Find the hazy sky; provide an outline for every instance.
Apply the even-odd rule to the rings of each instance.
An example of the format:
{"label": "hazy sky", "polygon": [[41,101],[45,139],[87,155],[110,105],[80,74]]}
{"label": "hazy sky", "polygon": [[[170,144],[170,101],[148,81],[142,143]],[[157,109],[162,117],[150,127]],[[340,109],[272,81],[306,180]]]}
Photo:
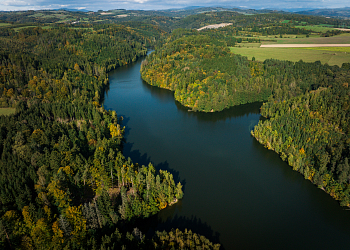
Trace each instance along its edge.
{"label": "hazy sky", "polygon": [[303,8],[310,8],[314,9],[319,8],[331,8],[350,7],[350,0],[266,0],[263,1],[259,0],[182,0],[105,0],[77,0],[73,1],[69,0],[0,0],[0,10],[6,11],[13,10],[29,10],[66,8],[83,9],[97,11],[97,10],[126,9],[141,9],[145,10],[156,9],[179,8],[189,6],[210,6],[215,7],[219,6],[226,7],[240,7],[260,9],[262,8],[271,9]]}

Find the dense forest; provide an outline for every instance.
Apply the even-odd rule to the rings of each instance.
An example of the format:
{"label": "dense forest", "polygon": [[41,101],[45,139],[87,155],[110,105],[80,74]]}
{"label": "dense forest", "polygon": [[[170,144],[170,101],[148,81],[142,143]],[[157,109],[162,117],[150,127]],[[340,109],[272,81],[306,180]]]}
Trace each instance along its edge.
{"label": "dense forest", "polygon": [[[6,25],[0,27],[0,108],[15,108],[15,115],[0,116],[0,248],[9,249],[219,249],[221,245],[211,243],[208,239],[191,231],[174,229],[169,232],[156,232],[153,237],[147,237],[136,227],[130,228],[136,220],[142,220],[175,203],[183,197],[183,187],[168,171],[156,169],[150,162],[147,166],[142,166],[123,156],[123,119],[113,111],[107,111],[101,106],[108,83],[108,71],[130,64],[147,53],[147,48],[156,48],[141,65],[142,78],[149,84],[174,91],[175,100],[195,111],[214,112],[245,103],[265,102],[260,111],[264,117],[251,134],[269,149],[274,150],[297,171],[340,202],[344,206],[350,206],[349,127],[349,101],[350,63],[341,67],[312,63],[269,60],[258,62],[230,52],[229,47],[242,42],[261,42],[252,35],[312,34],[310,30],[293,27],[302,23],[340,26],[340,21],[336,19],[283,13],[267,13],[247,16],[237,12],[223,10],[192,15],[182,13],[180,19],[174,14],[148,13],[140,11],[135,15],[119,10],[112,15],[59,11],[32,11],[17,13],[0,13],[0,18]],[[214,30],[195,31],[202,26],[231,21],[232,26]]]}
{"label": "dense forest", "polygon": [[175,183],[172,173],[155,169],[151,163],[147,166],[141,166],[124,157],[122,153],[124,129],[121,118],[113,111],[106,111],[101,105],[103,94],[108,84],[108,71],[121,66],[126,65],[145,55],[148,46],[152,46],[163,33],[160,29],[151,25],[143,24],[137,28],[121,25],[99,25],[86,29],[74,29],[63,27],[44,29],[38,27],[22,29],[17,32],[8,29],[0,35],[0,85],[1,107],[16,108],[16,114],[8,116],[0,116],[0,150],[1,154],[0,169],[0,248],[5,249],[148,249],[161,249],[173,246],[179,246],[183,248],[206,247],[206,249],[217,249],[221,246],[210,243],[206,238],[189,231],[158,232],[152,239],[147,239],[137,227],[130,231],[125,229],[129,223],[138,218],[146,218],[171,205],[183,196],[182,183]]}
{"label": "dense forest", "polygon": [[[250,64],[254,65],[245,58],[238,55],[231,54],[227,46],[225,41],[218,40],[216,36],[203,35],[193,31],[194,35],[190,34],[175,40],[167,43],[161,48],[152,53],[143,63],[141,69],[142,78],[147,82],[152,85],[173,90],[175,99],[184,105],[196,110],[209,112],[210,111],[219,111],[227,107],[256,101],[262,101],[268,98],[271,93],[271,89],[266,80],[260,77],[261,83],[251,80]],[[174,31],[172,36],[177,36],[176,31]],[[256,73],[259,69],[256,67]],[[183,33],[180,29],[178,32]],[[260,91],[256,91],[259,87]]]}
{"label": "dense forest", "polygon": [[246,103],[268,101],[262,106],[261,113],[268,119],[260,122],[252,132],[253,136],[268,148],[280,154],[282,159],[288,162],[292,167],[336,199],[341,201],[341,205],[350,206],[350,171],[348,160],[350,153],[349,149],[348,106],[349,98],[348,83],[350,79],[349,64],[344,63],[342,67],[325,65],[318,62],[313,63],[280,61],[271,59],[263,62],[250,61],[244,57],[230,53],[227,45],[236,42],[233,38],[228,42],[227,37],[231,37],[236,31],[236,27],[226,27],[222,29],[202,32],[183,30],[175,30],[165,44],[150,55],[142,64],[141,73],[144,80],[149,84],[174,91],[174,96],[177,101],[195,111],[213,112],[222,110],[229,107]]}

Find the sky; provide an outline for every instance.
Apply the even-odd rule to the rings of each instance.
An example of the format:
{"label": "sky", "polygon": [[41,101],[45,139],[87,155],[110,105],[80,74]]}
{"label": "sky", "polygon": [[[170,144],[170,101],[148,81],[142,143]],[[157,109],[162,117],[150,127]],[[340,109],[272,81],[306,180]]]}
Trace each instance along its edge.
{"label": "sky", "polygon": [[306,8],[310,9],[327,8],[335,8],[350,7],[350,0],[263,0],[265,1],[257,0],[175,0],[177,1],[171,0],[74,0],[76,1],[68,0],[0,0],[0,11],[29,10],[52,9],[68,8],[69,9],[81,9],[94,11],[101,10],[105,11],[115,9],[142,10],[154,10],[174,8],[181,8],[189,6],[200,6],[223,7],[236,7],[258,9],[287,9]]}

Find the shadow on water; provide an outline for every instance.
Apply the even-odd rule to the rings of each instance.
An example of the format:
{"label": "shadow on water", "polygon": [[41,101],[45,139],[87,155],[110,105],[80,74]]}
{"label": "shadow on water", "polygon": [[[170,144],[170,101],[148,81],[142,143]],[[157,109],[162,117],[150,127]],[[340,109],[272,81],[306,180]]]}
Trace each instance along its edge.
{"label": "shadow on water", "polygon": [[350,232],[349,226],[350,216],[348,209],[339,205],[339,201],[337,201],[328,194],[326,196],[324,190],[315,187],[317,186],[310,181],[305,180],[304,176],[300,173],[293,170],[291,166],[286,162],[281,159],[279,155],[275,152],[266,148],[256,140],[254,139],[252,143],[256,157],[268,159],[269,164],[263,167],[268,168],[276,168],[282,172],[284,179],[292,183],[299,183],[300,188],[300,192],[307,194],[311,205],[312,203],[314,213],[322,214],[322,218],[324,218],[330,225],[334,225],[340,227],[345,231]]}
{"label": "shadow on water", "polygon": [[[151,238],[155,235],[156,231],[160,232],[165,231],[169,232],[173,229],[179,229],[184,233],[185,229],[190,230],[194,233],[205,236],[208,239],[215,244],[220,243],[220,233],[214,231],[210,225],[193,215],[189,218],[184,216],[173,215],[177,210],[181,210],[182,200],[172,206],[166,208],[160,211],[158,215],[155,215],[145,219],[138,219],[134,221],[130,227],[131,231],[135,226],[139,229],[144,233],[147,238]],[[224,246],[221,245],[221,250],[225,250]]]}
{"label": "shadow on water", "polygon": [[[160,231],[169,231],[173,228],[177,228],[183,231],[186,229],[190,230],[194,233],[202,235],[209,239],[211,242],[215,243],[219,243],[220,235],[220,233],[215,231],[205,222],[193,215],[189,218],[182,216],[175,215],[174,217],[169,217],[165,220],[160,219],[161,224],[160,222],[155,230]],[[223,245],[220,249],[224,249]]]}
{"label": "shadow on water", "polygon": [[260,115],[260,108],[262,104],[261,102],[250,103],[232,107],[223,110],[219,112],[207,112],[209,113],[201,112],[196,112],[188,111],[188,108],[185,107],[180,103],[176,101],[176,104],[177,108],[185,113],[190,117],[194,117],[198,120],[202,122],[213,122],[222,121],[228,119],[235,118],[246,117],[252,114]]}
{"label": "shadow on water", "polygon": [[[124,138],[128,138],[127,137],[130,133],[131,128],[128,126],[127,125],[130,120],[130,117],[124,116],[126,115],[122,115],[119,117],[122,117],[121,126],[124,127]],[[118,116],[118,120],[120,120],[120,119]]]}
{"label": "shadow on water", "polygon": [[150,85],[145,81],[141,78],[142,84],[142,88],[153,97],[157,98],[161,103],[172,101],[174,100],[174,92],[170,90],[161,88],[159,87]]}
{"label": "shadow on water", "polygon": [[169,163],[167,161],[156,164],[153,163],[150,157],[146,153],[142,154],[139,150],[132,150],[133,146],[133,143],[124,142],[123,147],[123,154],[126,158],[130,157],[134,163],[135,164],[137,164],[147,166],[151,163],[152,163],[154,167],[157,171],[161,170],[165,170],[172,174],[174,179],[175,183],[181,182],[183,186],[183,190],[185,193],[186,180],[180,180],[180,175],[179,171],[176,170],[169,167]]}
{"label": "shadow on water", "polygon": [[122,146],[123,155],[127,158],[130,157],[134,163],[135,164],[139,164],[140,166],[145,165],[143,166],[148,166],[149,162],[150,164],[151,162],[157,171],[161,170],[165,170],[172,174],[174,179],[175,183],[181,182],[183,186],[183,190],[184,192],[186,181],[184,180],[180,180],[180,178],[179,171],[174,170],[169,167],[169,163],[167,161],[156,164],[153,163],[150,157],[146,153],[142,154],[141,153],[138,149],[133,151],[133,147],[134,143],[129,142],[128,143],[126,139],[129,134],[131,129],[128,125],[129,120],[130,122],[130,117],[122,116],[123,117],[122,126],[125,126],[124,134],[124,138]]}

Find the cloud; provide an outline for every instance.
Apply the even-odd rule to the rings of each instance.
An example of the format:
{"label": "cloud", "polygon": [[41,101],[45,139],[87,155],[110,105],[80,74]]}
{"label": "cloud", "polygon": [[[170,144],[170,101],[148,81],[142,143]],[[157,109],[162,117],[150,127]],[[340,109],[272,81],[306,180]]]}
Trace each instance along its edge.
{"label": "cloud", "polygon": [[32,5],[33,1],[29,1],[13,0],[5,0],[3,3],[3,5],[8,6],[28,6]]}
{"label": "cloud", "polygon": [[146,0],[135,0],[135,2],[143,4],[144,3],[148,1]]}
{"label": "cloud", "polygon": [[171,0],[102,0],[98,1],[94,0],[74,0],[76,1],[68,0],[0,0],[0,10],[46,9],[62,8],[61,6],[68,8],[95,10],[94,11],[101,9],[108,10],[121,8],[128,9],[143,9],[147,10],[152,9],[180,8],[190,6],[210,6],[214,7],[223,6],[228,6],[232,7],[243,6],[247,8],[254,8],[259,9],[263,8],[267,9],[296,8],[333,8],[350,6],[349,0],[267,0],[263,1],[259,0],[181,0],[177,1]]}

